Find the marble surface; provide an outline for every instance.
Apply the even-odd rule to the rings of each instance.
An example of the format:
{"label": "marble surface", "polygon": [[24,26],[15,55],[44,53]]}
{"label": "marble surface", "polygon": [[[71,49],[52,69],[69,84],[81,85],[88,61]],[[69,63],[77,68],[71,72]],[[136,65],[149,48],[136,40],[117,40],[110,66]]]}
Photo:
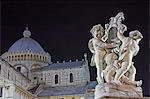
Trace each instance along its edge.
{"label": "marble surface", "polygon": [[142,88],[141,87],[137,87],[132,85],[119,85],[112,83],[100,83],[102,84],[98,84],[95,88],[95,99],[101,99],[103,97],[133,97],[142,98],[143,96],[142,92]]}

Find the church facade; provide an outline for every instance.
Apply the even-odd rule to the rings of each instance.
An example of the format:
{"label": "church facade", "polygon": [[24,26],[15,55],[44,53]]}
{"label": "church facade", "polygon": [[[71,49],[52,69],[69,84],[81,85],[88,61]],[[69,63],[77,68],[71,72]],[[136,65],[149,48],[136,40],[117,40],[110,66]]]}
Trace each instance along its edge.
{"label": "church facade", "polygon": [[26,28],[23,33],[23,37],[15,42],[8,50],[8,51],[1,55],[0,58],[0,99],[93,99],[94,97],[94,88],[96,84],[96,82],[92,81],[90,81],[90,75],[88,62],[87,58],[87,54],[85,53],[82,60],[78,60],[66,62],[64,61],[60,63],[59,62],[53,63],[51,59],[51,55],[43,49],[39,43],[30,37],[31,36],[31,32]]}

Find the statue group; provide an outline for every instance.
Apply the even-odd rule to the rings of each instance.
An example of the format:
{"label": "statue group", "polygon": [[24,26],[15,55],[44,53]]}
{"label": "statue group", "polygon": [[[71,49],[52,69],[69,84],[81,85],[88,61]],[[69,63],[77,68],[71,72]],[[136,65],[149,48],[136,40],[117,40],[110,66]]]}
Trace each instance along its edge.
{"label": "statue group", "polygon": [[124,16],[123,12],[119,12],[115,17],[111,17],[110,20],[109,24],[105,24],[105,30],[100,24],[93,26],[93,27],[90,32],[92,33],[93,38],[89,40],[88,46],[90,50],[93,54],[90,65],[92,66],[96,66],[97,70],[97,80],[98,84],[105,83],[113,83],[117,85],[130,85],[137,86],[137,87],[142,85],[142,80],[138,81],[135,81],[136,68],[135,68],[133,60],[133,57],[136,56],[139,50],[139,43],[143,37],[141,33],[137,30],[132,31],[127,34],[130,36],[126,36],[124,35],[127,31],[127,27],[121,22],[125,19]]}

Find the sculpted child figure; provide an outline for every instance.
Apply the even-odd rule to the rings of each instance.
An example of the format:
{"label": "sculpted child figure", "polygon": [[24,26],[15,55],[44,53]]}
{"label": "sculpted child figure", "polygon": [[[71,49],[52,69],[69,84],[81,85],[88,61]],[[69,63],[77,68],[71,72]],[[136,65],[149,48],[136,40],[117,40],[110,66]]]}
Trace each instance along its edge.
{"label": "sculpted child figure", "polygon": [[[133,64],[132,60],[134,56],[136,56],[139,50],[139,45],[138,45],[140,40],[143,38],[142,34],[138,31],[136,30],[132,31],[129,33],[129,37],[126,37],[122,34],[125,33],[121,31],[123,30],[122,27],[119,27],[117,34],[117,36],[121,41],[122,43],[120,47],[120,53],[119,57],[118,62],[120,62],[120,67],[117,71],[114,79],[114,82],[118,84],[121,84],[120,79],[121,81],[122,76],[125,80],[126,79],[125,76],[124,76]],[[133,82],[134,85],[134,83],[137,84],[137,86],[140,86],[142,82],[140,81],[138,82]],[[129,83],[131,82],[132,83],[130,80]]]}
{"label": "sculpted child figure", "polygon": [[97,25],[96,25],[92,28],[90,32],[93,34],[91,35],[95,38],[90,39],[88,44],[89,46],[90,51],[93,53],[92,59],[91,62],[93,66],[95,63],[97,70],[97,79],[98,83],[103,83],[104,81],[102,77],[101,78],[102,69],[103,71],[105,67],[104,66],[104,58],[106,54],[106,50],[104,49],[116,47],[116,44],[114,43],[109,44],[102,41],[102,36],[104,35],[104,31],[103,27],[99,24]]}

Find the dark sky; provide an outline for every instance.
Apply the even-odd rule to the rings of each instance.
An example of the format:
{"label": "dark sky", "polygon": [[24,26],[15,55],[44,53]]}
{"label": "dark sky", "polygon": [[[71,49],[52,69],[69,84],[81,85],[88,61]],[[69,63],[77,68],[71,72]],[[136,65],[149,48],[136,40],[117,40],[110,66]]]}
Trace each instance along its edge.
{"label": "dark sky", "polygon": [[[150,89],[149,82],[150,74],[149,61],[148,63],[149,57],[149,34],[148,30],[150,26],[149,25],[149,2],[145,0],[128,0],[116,1],[112,0],[108,1],[108,0],[89,1],[85,0],[86,1],[58,0],[59,1],[52,0],[45,2],[27,0],[15,1],[11,1],[5,0],[1,2],[2,6],[1,19],[1,53],[6,52],[11,45],[18,39],[22,38],[22,33],[28,23],[29,28],[32,33],[32,37],[40,43],[43,48],[51,54],[53,62],[65,60],[67,61],[71,59],[74,60],[78,58],[79,60],[83,58],[83,54],[84,52],[88,53],[89,61],[92,54],[90,52],[87,46],[88,40],[92,37],[89,31],[92,27],[94,25],[99,23],[103,25],[109,22],[109,18],[116,15],[120,11],[124,12],[125,16],[125,20],[123,23],[127,25],[128,29],[128,32],[132,30],[138,29],[142,33],[144,37],[140,43],[140,50],[138,54],[134,59],[137,70],[136,80],[143,79],[143,86],[144,95],[150,96],[149,88]],[[90,68],[91,72],[91,79],[94,80],[95,78],[95,68]]]}

